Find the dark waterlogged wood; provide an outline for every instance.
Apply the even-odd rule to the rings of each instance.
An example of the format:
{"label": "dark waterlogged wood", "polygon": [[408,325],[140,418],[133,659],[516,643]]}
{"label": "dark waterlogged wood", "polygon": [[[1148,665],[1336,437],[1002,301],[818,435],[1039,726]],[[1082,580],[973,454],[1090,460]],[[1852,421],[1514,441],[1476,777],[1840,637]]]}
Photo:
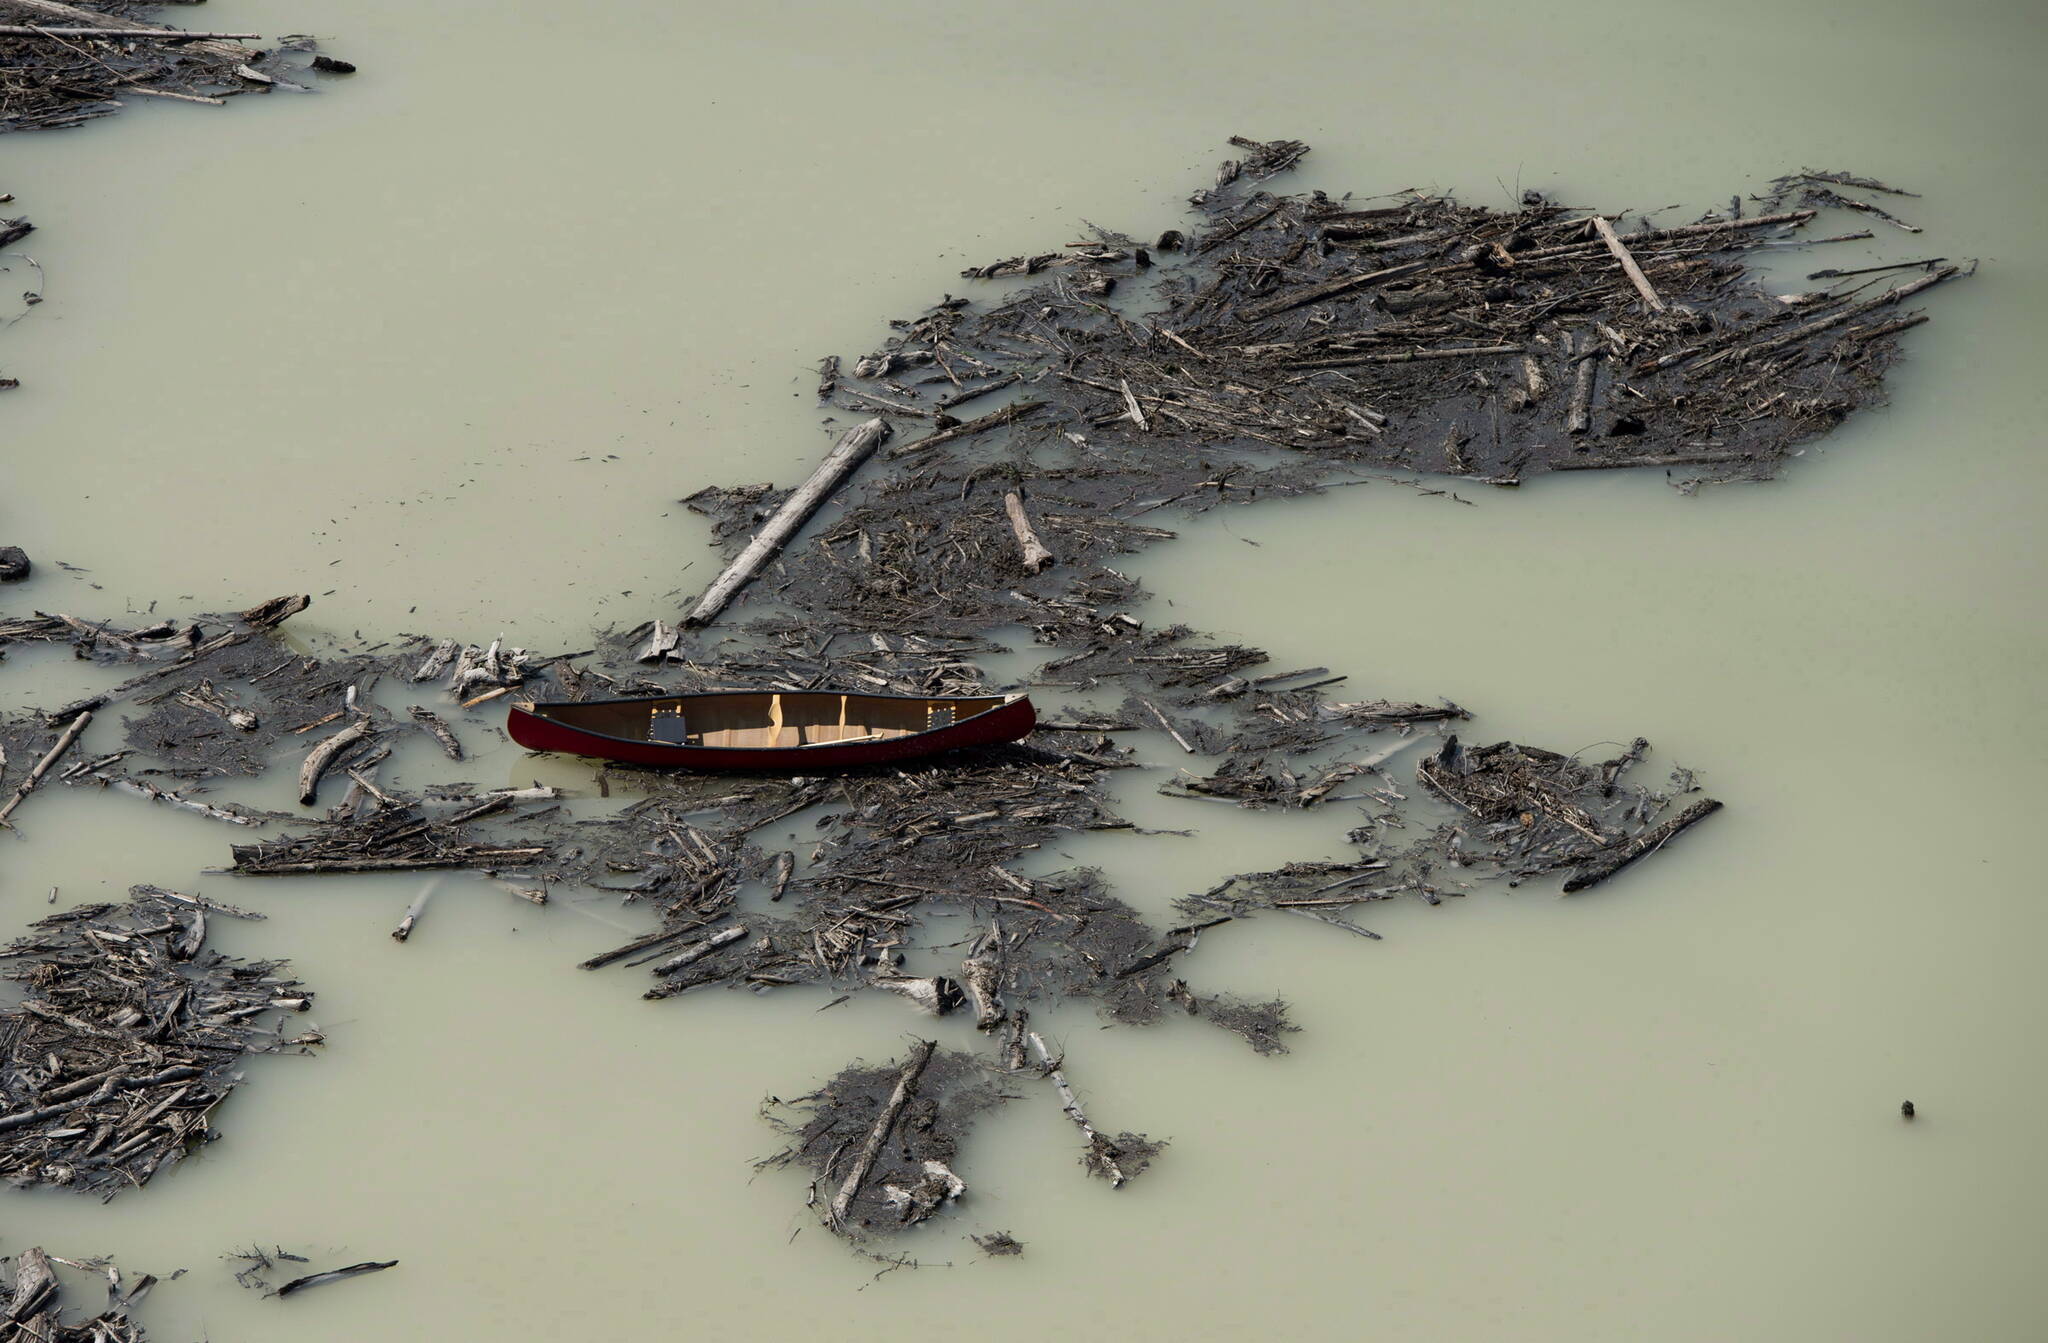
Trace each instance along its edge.
{"label": "dark waterlogged wood", "polygon": [[887,1101],[878,1113],[848,1173],[829,1206],[828,1223],[836,1227],[844,1225],[848,1211],[868,1177],[883,1146],[901,1114],[915,1094],[918,1080],[928,1064],[936,1047],[936,1040],[924,1040],[916,1044]]}
{"label": "dark waterlogged wood", "polygon": [[1584,862],[1563,884],[1563,893],[1571,894],[1590,889],[1611,878],[1630,865],[1658,850],[1678,835],[1720,809],[1723,804],[1714,799],[1704,799],[1693,804],[1668,821],[1611,846]]}
{"label": "dark waterlogged wood", "polygon": [[295,1279],[278,1288],[274,1294],[277,1297],[285,1297],[316,1287],[386,1270],[397,1265],[400,1261],[394,1259],[390,1261],[368,1261]]}
{"label": "dark waterlogged wood", "polygon": [[1012,423],[1031,415],[1044,407],[1045,402],[1023,400],[984,416],[935,432],[920,439],[892,447],[886,455],[892,459],[918,453],[995,428]]}

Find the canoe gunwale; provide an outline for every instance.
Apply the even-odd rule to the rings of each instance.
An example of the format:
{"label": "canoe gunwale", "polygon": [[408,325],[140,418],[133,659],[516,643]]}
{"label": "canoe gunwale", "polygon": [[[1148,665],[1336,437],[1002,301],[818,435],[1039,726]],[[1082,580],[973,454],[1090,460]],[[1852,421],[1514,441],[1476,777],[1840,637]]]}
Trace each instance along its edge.
{"label": "canoe gunwale", "polygon": [[[511,706],[514,710],[586,736],[633,745],[663,744],[680,750],[765,751],[811,750],[826,746],[851,743],[820,742],[800,746],[714,747],[672,743],[649,743],[644,740],[598,731],[539,712],[541,708],[559,705],[583,706],[668,703],[723,697],[753,696],[767,694],[828,698],[844,696],[922,703],[955,703],[992,698],[987,695],[957,696],[927,696],[882,694],[853,691],[810,691],[723,690],[656,696],[635,696],[575,701],[520,701]],[[1002,702],[948,724],[881,740],[899,742],[959,728],[1007,708],[1029,696],[1022,693],[1005,693]]]}
{"label": "canoe gunwale", "polygon": [[678,695],[640,696],[581,701],[516,701],[509,706],[507,729],[514,741],[529,750],[564,753],[637,764],[746,772],[834,768],[894,762],[969,747],[1020,740],[1035,727],[1037,714],[1026,692],[1002,692],[1001,702],[952,723],[888,738],[785,746],[715,746],[652,742],[595,730],[555,718],[540,710],[559,705],[665,704],[725,696],[796,695],[834,697],[844,694],[873,699],[932,704],[990,699],[994,696],[875,695],[868,692],[724,690]]}

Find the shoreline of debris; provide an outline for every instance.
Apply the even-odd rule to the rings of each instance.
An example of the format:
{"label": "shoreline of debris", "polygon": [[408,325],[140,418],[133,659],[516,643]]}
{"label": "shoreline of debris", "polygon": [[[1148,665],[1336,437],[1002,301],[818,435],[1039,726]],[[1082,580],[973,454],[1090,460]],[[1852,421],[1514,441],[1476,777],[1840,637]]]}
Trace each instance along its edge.
{"label": "shoreline of debris", "polygon": [[[317,91],[306,79],[353,75],[356,65],[319,53],[317,40],[302,34],[284,35],[265,45],[261,34],[192,30],[159,23],[147,17],[166,5],[145,0],[0,0],[0,134],[75,128],[122,110],[129,96],[217,106],[240,95]],[[40,264],[17,247],[36,227],[28,217],[0,215],[0,271],[8,270],[8,258],[22,260],[37,276],[22,296],[23,313],[40,303],[44,284]],[[0,545],[0,584],[27,577],[30,559],[15,547]],[[0,375],[0,392],[20,386],[19,379]],[[0,208],[15,200],[0,182]],[[11,313],[0,328],[20,319]]]}
{"label": "shoreline of debris", "polygon": [[[1632,228],[1531,195],[1508,213],[1405,192],[1374,208],[1255,187],[1306,153],[1299,141],[1235,142],[1248,152],[1194,199],[1198,222],[1142,245],[1118,233],[969,273],[1036,281],[983,305],[948,297],[850,366],[822,362],[820,403],[864,417],[800,488],[712,487],[689,496],[733,561],[685,616],[603,636],[594,650],[546,658],[503,646],[424,640],[314,658],[282,647],[277,628],[310,599],[283,597],[236,615],[127,631],[60,613],[0,620],[0,641],[67,642],[95,660],[146,666],[125,684],[40,715],[1,718],[0,783],[0,824],[49,781],[111,788],[246,828],[280,819],[205,801],[207,780],[257,775],[295,757],[300,807],[346,792],[283,835],[231,847],[231,871],[251,876],[469,868],[538,903],[556,888],[611,894],[656,916],[652,931],[582,963],[642,969],[642,998],[661,1001],[705,987],[891,992],[922,1016],[971,1015],[977,1053],[922,1039],[904,1060],[850,1067],[776,1118],[791,1144],[765,1164],[806,1168],[822,1224],[853,1242],[903,1231],[957,1204],[968,1187],[955,1168],[967,1127],[1016,1077],[1037,1076],[1080,1134],[1083,1168],[1118,1187],[1152,1164],[1163,1142],[1094,1128],[1066,1078],[1066,1060],[1030,1026],[1033,1010],[1083,1000],[1118,1025],[1192,1014],[1239,1035],[1261,1055],[1286,1051],[1287,1005],[1194,988],[1182,972],[1203,936],[1272,913],[1307,918],[1377,941],[1354,917],[1370,905],[1557,876],[1566,894],[1591,889],[1665,847],[1719,807],[1682,768],[1661,788],[1632,782],[1647,741],[1595,762],[1510,742],[1462,744],[1460,705],[1322,695],[1348,678],[1321,667],[1267,673],[1265,652],[1137,618],[1145,590],[1116,567],[1121,557],[1175,536],[1158,515],[1305,494],[1399,470],[1506,487],[1546,470],[1682,469],[1682,484],[1768,478],[1802,445],[1881,396],[1913,296],[1964,271],[1939,259],[1813,277],[1920,269],[1898,286],[1769,296],[1747,277],[1744,253],[1790,242],[1847,188],[1891,190],[1844,174],[1795,174],[1758,203],[1671,228]],[[978,658],[1022,628],[1046,656],[1023,685],[1063,700],[1028,742],[826,777],[706,776],[606,765],[596,788],[638,797],[605,817],[582,816],[556,789],[477,790],[445,779],[407,787],[379,772],[397,742],[425,737],[455,763],[480,710],[514,691],[574,699],[745,687],[955,695],[996,690]],[[1159,789],[1189,801],[1296,810],[1355,803],[1354,856],[1235,875],[1180,901],[1181,925],[1156,928],[1091,869],[1028,870],[1064,834],[1135,828],[1107,804],[1106,776],[1137,764],[1118,734],[1153,731],[1202,763]],[[65,763],[96,715],[130,708],[121,749]],[[925,945],[924,921],[957,914],[976,931],[966,944]],[[809,846],[772,847],[760,833],[799,816],[817,829]],[[1388,763],[1424,743],[1410,796]],[[392,934],[404,942],[424,914],[417,901]],[[1147,309],[1109,301],[1144,284]]]}
{"label": "shoreline of debris", "polygon": [[297,34],[281,36],[265,46],[260,33],[202,31],[163,24],[146,17],[167,5],[146,0],[0,0],[0,71],[0,133],[71,128],[123,109],[122,97],[138,96],[217,106],[240,94],[312,90],[299,79],[310,72],[329,77],[355,73],[353,63],[318,54],[315,39]]}

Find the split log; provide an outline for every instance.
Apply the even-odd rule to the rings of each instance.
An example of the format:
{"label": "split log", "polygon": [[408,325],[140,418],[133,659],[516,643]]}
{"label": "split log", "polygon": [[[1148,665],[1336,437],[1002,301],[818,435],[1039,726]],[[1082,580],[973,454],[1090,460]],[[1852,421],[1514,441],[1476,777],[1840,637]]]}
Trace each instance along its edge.
{"label": "split log", "polygon": [[636,655],[636,660],[643,663],[664,662],[677,652],[683,631],[660,620],[654,620],[648,641]]}
{"label": "split log", "polygon": [[463,750],[459,741],[445,722],[437,715],[422,706],[411,706],[408,711],[409,715],[436,739],[449,759],[459,761],[463,759]]}
{"label": "split log", "polygon": [[17,1256],[12,1296],[0,1321],[14,1337],[29,1343],[48,1343],[57,1337],[53,1326],[54,1308],[59,1290],[59,1284],[47,1254],[39,1247],[29,1247]]}
{"label": "split log", "polygon": [[689,628],[699,628],[715,619],[737,592],[779,552],[829,496],[890,435],[886,421],[875,417],[847,432],[811,477],[786,500],[735,560],[722,573],[682,623]]}
{"label": "split log", "polygon": [[111,629],[65,613],[48,613],[37,610],[36,616],[43,619],[55,619],[84,637],[86,647],[90,648],[94,643],[104,643],[112,645],[132,658],[147,659],[148,654],[136,641]]}
{"label": "split log", "polygon": [[1677,835],[1720,809],[1723,804],[1710,798],[1695,803],[1671,819],[1597,853],[1580,865],[1563,885],[1563,893],[1570,894],[1584,891],[1605,881],[1640,859],[1656,851]]}
{"label": "split log", "polygon": [[312,806],[316,798],[319,780],[343,750],[370,735],[374,730],[371,721],[366,716],[317,744],[304,760],[299,776],[299,799],[302,805]]}
{"label": "split log", "polygon": [[1037,574],[1056,562],[1053,552],[1045,546],[1035,531],[1026,513],[1020,493],[1013,490],[1006,494],[1004,504],[1006,512],[1022,553],[1022,562],[1029,572]]}
{"label": "split log", "polygon": [[445,671],[458,652],[460,646],[457,640],[449,638],[439,642],[411,678],[416,683],[430,681]]}
{"label": "split log", "polygon": [[990,1033],[1002,1022],[1004,1013],[1000,992],[1001,972],[998,961],[984,951],[977,951],[963,961],[961,983],[975,1010],[976,1030]]}
{"label": "split log", "polygon": [[987,415],[941,430],[915,441],[899,445],[889,450],[886,456],[893,459],[916,453],[1027,417],[1043,407],[1047,403],[1035,401],[1018,402]]}
{"label": "split log", "polygon": [[0,829],[7,826],[11,815],[25,799],[39,784],[52,765],[72,746],[92,719],[92,710],[84,710],[77,715],[52,747],[36,764],[28,777],[16,789],[14,794],[4,806],[0,806]]}
{"label": "split log", "polygon": [[853,1201],[858,1195],[897,1120],[915,1094],[917,1083],[936,1049],[936,1040],[924,1040],[915,1046],[889,1098],[880,1111],[855,1157],[853,1165],[829,1206],[826,1222],[835,1229],[842,1226]]}

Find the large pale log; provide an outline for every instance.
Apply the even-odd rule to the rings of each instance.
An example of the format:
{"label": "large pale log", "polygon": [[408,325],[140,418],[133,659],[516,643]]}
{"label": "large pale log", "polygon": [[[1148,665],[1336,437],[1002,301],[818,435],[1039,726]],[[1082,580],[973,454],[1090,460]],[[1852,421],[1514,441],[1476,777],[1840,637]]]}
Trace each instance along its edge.
{"label": "large pale log", "polygon": [[827,458],[762,527],[749,544],[708,589],[683,624],[697,629],[713,621],[739,590],[773,559],[817,509],[889,435],[889,425],[879,417],[861,423],[842,437]]}

